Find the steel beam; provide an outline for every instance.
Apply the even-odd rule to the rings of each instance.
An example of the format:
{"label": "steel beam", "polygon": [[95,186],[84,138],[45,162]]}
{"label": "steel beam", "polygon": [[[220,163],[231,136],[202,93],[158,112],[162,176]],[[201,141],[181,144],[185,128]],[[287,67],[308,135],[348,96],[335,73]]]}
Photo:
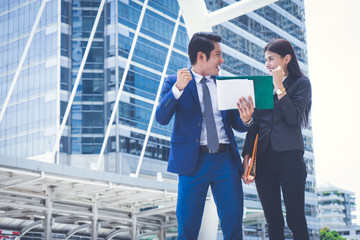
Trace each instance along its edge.
{"label": "steel beam", "polygon": [[[125,83],[128,72],[130,66],[137,41],[140,31],[146,10],[148,4],[148,0],[145,0],[143,4],[142,10],[137,26],[133,40],[132,44],[124,71],[121,82],[119,87],[114,105],[109,122],[107,127],[102,146],[97,163],[92,165],[92,168],[98,170],[102,161],[104,157],[103,157],[112,126],[114,121],[115,116],[118,110],[118,107],[121,96]],[[117,48],[116,51],[118,51]]]}
{"label": "steel beam", "polygon": [[153,107],[147,130],[142,149],[137,168],[135,175],[135,177],[138,177],[147,145],[152,126],[155,116],[157,106],[157,102],[158,104],[160,98],[160,94],[162,89],[168,66],[176,37],[180,21],[181,13],[181,8],[178,13],[178,15],[173,32],[169,48],[165,62],[163,70],[156,97]]}
{"label": "steel beam", "polygon": [[66,235],[66,239],[65,240],[69,239],[72,235],[76,234],[77,232],[87,228],[89,228],[90,225],[88,224],[84,224],[80,225],[71,229]]}
{"label": "steel beam", "polygon": [[211,27],[222,23],[230,20],[239,16],[246,14],[275,2],[279,0],[240,0],[242,1],[235,2],[227,6],[208,14],[205,21],[208,26]]}
{"label": "steel beam", "polygon": [[39,220],[37,221],[32,223],[24,228],[20,230],[20,236],[16,238],[16,240],[20,240],[22,236],[23,236],[32,229],[39,226],[43,225],[44,220],[43,222],[43,220]]}
{"label": "steel beam", "polygon": [[92,209],[92,213],[93,213],[91,229],[92,229],[92,235],[91,233],[92,240],[97,240],[98,238],[98,228],[99,230],[98,220],[99,216],[98,211],[99,210],[98,207],[99,207],[98,204],[99,203],[98,194],[95,194],[92,200],[93,204]]}
{"label": "steel beam", "polygon": [[57,152],[59,152],[60,141],[67,121],[68,119],[73,102],[82,74],[91,47],[95,34],[106,0],[102,0],[100,4],[91,32],[85,51],[78,71],[72,91],[69,100],[67,107],[64,114],[63,120],[60,127],[59,131],[57,132],[57,136],[55,142],[52,154],[52,156],[56,161],[57,164],[59,164],[59,158],[55,158]]}
{"label": "steel beam", "polygon": [[116,230],[112,232],[108,235],[106,236],[105,240],[110,240],[114,237],[121,234],[122,233],[127,233],[125,232],[129,233],[130,230],[128,229],[118,229],[120,230]]}
{"label": "steel beam", "polygon": [[137,204],[134,204],[133,209],[132,208],[133,212],[131,218],[132,219],[131,226],[131,237],[132,237],[131,239],[135,240],[137,236],[137,217],[135,213],[135,205]]}
{"label": "steel beam", "polygon": [[217,25],[230,20],[237,17],[253,11],[260,8],[268,5],[279,0],[244,0],[233,3],[225,7],[210,13],[208,13],[204,0],[178,0],[178,3],[183,12],[183,16],[187,31],[190,38],[195,32],[204,31],[211,32],[213,26]]}
{"label": "steel beam", "polygon": [[6,190],[4,189],[9,188],[17,186],[23,184],[30,183],[35,181],[44,179],[44,174],[45,173],[41,172],[40,177],[38,177],[31,179],[23,181],[8,185],[1,187],[0,190]]}
{"label": "steel beam", "polygon": [[204,31],[211,32],[212,30],[211,28],[206,22],[208,11],[206,6],[204,0],[178,0],[178,3],[182,11],[185,24],[188,35],[191,39],[191,36],[195,33],[200,31]]}

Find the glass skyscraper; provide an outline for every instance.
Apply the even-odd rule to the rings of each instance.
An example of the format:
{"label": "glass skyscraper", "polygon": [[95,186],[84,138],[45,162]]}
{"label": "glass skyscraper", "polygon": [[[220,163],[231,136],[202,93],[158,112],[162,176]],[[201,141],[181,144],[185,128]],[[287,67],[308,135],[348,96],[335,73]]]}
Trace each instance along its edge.
{"label": "glass skyscraper", "polygon": [[[112,124],[101,165],[101,171],[117,173],[127,175],[135,172],[145,137],[179,10],[179,6],[177,0],[149,0],[128,71],[126,67],[145,0],[106,0],[91,46],[61,139],[57,150],[56,142],[75,81],[79,71],[101,0],[48,0],[23,65],[8,106],[0,125],[0,155],[26,158],[88,169],[98,160],[124,72],[127,73],[116,116]],[[223,38],[223,47],[225,63],[222,70],[222,75],[268,75],[264,64],[263,46],[272,38],[284,38],[290,41],[294,47],[303,73],[308,74],[304,4],[303,0],[282,0],[213,27]],[[2,107],[15,74],[42,0],[0,0],[0,107]],[[166,172],[173,121],[166,126],[154,122],[147,145],[140,171],[140,175],[152,178],[160,177],[175,182],[178,176]],[[306,186],[306,213],[311,239],[317,239],[319,232],[319,222],[316,218],[317,201],[311,126],[303,131],[305,146],[305,160],[308,171]],[[254,185],[244,186],[246,213],[244,228],[246,239],[261,239],[265,221],[261,215],[261,207]],[[181,18],[166,74],[175,74],[177,69],[190,66],[187,55],[188,37],[185,24]],[[209,11],[214,11],[235,2],[234,0],[204,0]],[[236,134],[240,152],[245,134]],[[286,236],[291,239],[290,231]],[[57,153],[53,156],[54,148]]]}

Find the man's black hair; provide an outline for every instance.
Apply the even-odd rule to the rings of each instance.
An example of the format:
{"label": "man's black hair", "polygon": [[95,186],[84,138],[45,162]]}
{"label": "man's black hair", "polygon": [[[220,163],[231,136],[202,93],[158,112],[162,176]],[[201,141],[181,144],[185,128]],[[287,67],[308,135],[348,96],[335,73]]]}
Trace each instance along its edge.
{"label": "man's black hair", "polygon": [[207,58],[207,60],[209,60],[211,51],[215,48],[214,43],[215,42],[221,42],[221,36],[215,33],[211,32],[196,32],[192,37],[189,43],[188,48],[188,53],[191,64],[193,65],[195,64],[197,60],[197,56],[198,52],[201,52],[205,54]]}

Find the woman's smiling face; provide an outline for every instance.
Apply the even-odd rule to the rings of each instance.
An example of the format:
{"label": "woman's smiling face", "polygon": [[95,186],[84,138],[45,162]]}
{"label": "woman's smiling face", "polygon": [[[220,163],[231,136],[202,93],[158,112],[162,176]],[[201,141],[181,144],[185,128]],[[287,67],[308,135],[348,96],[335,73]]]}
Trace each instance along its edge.
{"label": "woman's smiling face", "polygon": [[279,66],[286,72],[287,72],[287,63],[285,60],[285,58],[281,57],[282,56],[278,54],[270,51],[266,51],[265,54],[265,66],[269,71],[270,74],[271,72],[271,71],[275,69]]}

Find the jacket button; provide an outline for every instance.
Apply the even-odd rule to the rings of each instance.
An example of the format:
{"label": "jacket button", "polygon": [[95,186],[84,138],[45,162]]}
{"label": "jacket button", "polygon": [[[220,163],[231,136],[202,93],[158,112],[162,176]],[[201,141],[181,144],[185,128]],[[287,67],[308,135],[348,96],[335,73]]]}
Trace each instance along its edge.
{"label": "jacket button", "polygon": [[201,123],[198,123],[198,126],[201,127]]}
{"label": "jacket button", "polygon": [[200,142],[199,141],[199,139],[196,139],[196,143]]}

